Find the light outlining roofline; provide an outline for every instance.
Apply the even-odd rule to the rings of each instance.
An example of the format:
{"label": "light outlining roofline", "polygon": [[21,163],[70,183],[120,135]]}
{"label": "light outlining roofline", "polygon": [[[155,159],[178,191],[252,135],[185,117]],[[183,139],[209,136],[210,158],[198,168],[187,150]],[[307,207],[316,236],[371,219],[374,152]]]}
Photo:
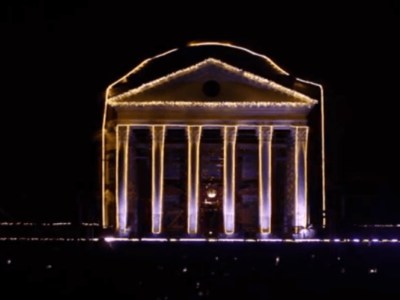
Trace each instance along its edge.
{"label": "light outlining roofline", "polygon": [[289,73],[284,70],[280,67],[272,60],[268,57],[264,55],[257,53],[246,48],[233,45],[229,43],[219,42],[193,42],[188,44],[188,46],[192,47],[199,46],[223,46],[238,49],[249,53],[255,56],[257,56],[266,60],[273,65],[274,68],[285,75],[289,75]]}
{"label": "light outlining roofline", "polygon": [[321,115],[321,143],[322,147],[321,151],[322,161],[322,224],[324,229],[326,226],[326,217],[327,219],[326,210],[326,193],[325,189],[326,189],[325,166],[325,123],[324,100],[324,93],[323,86],[320,84],[298,78],[295,79],[301,82],[309,84],[310,84],[319,88],[320,90]]}
{"label": "light outlining roofline", "polygon": [[210,57],[198,63],[183,69],[174,72],[149,82],[145,83],[138,87],[132,89],[108,99],[108,103],[117,103],[128,97],[138,94],[156,86],[169,82],[172,80],[189,73],[198,70],[204,66],[212,64],[212,65],[216,65],[228,71],[244,77],[253,82],[266,86],[291,97],[297,98],[305,103],[316,104],[317,101],[299,92],[279,84],[266,78],[259,76],[226,63],[217,59]]}
{"label": "light outlining roofline", "polygon": [[146,107],[153,106],[176,107],[194,107],[192,106],[201,107],[211,108],[220,107],[291,107],[308,108],[312,108],[314,104],[305,103],[301,102],[274,102],[256,101],[234,102],[223,102],[199,101],[195,102],[189,101],[143,101],[139,102],[131,101],[118,101],[110,100],[109,105],[112,107]]}
{"label": "light outlining roofline", "polygon": [[105,144],[106,124],[106,120],[108,100],[110,91],[115,85],[121,81],[126,80],[127,77],[137,72],[149,62],[154,59],[156,59],[169,54],[179,49],[176,48],[160,54],[150,58],[144,60],[140,64],[125,75],[120,78],[111,84],[106,88],[105,97],[105,102],[103,115],[102,130],[102,211],[103,209],[102,216],[102,225],[104,229],[107,226],[105,212],[106,214],[105,205],[105,148]]}

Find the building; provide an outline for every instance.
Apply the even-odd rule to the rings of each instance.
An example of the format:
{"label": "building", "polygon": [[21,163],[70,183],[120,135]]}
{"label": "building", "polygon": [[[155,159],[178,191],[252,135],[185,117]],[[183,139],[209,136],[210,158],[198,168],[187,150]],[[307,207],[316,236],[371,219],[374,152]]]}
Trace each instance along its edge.
{"label": "building", "polygon": [[102,149],[102,178],[103,228],[114,228],[116,236],[144,237],[149,236],[220,236],[233,237],[250,235],[277,236],[290,235],[308,227],[310,223],[322,227],[326,226],[325,209],[324,172],[323,90],[321,86],[292,76],[267,57],[238,46],[218,43],[198,43],[164,53],[146,60],[126,75],[109,86],[106,91]]}

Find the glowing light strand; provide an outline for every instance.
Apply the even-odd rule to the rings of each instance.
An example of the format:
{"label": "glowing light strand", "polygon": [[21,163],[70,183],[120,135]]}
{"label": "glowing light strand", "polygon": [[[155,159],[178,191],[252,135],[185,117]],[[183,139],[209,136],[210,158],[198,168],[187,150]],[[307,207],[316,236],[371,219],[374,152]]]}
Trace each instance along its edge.
{"label": "glowing light strand", "polygon": [[[272,158],[272,146],[273,126],[261,126],[258,128],[259,148],[259,204],[260,226],[260,231],[267,234],[271,233],[271,210],[272,202],[271,194]],[[267,172],[264,170],[267,169]]]}
{"label": "glowing light strand", "polygon": [[122,81],[126,81],[127,77],[137,72],[149,62],[154,59],[156,59],[169,54],[177,50],[176,48],[166,52],[145,60],[125,75],[111,84],[107,87],[105,93],[105,97],[102,127],[102,224],[103,228],[110,224],[106,224],[106,217],[105,194],[105,175],[106,163],[105,150],[106,152],[105,146],[106,134],[107,130],[106,127],[107,115],[108,101],[110,90],[117,84]]}
{"label": "glowing light strand", "polygon": [[116,102],[114,101],[109,103],[111,107],[141,107],[154,106],[177,107],[207,107],[211,108],[226,107],[232,107],[230,108],[241,107],[291,107],[308,108],[312,108],[314,104],[301,102],[282,102],[260,101],[233,102],[227,102],[217,101],[213,102],[199,101],[144,101]]}
{"label": "glowing light strand", "polygon": [[237,126],[224,126],[224,160],[223,164],[224,172],[224,197],[223,201],[224,211],[224,230],[226,234],[233,234],[235,230],[235,166],[236,146]]}
{"label": "glowing light strand", "polygon": [[280,67],[272,60],[266,56],[255,52],[243,47],[236,46],[229,43],[215,42],[202,42],[200,43],[189,43],[189,46],[208,46],[210,45],[223,46],[238,49],[249,53],[255,56],[257,56],[264,59],[269,63],[271,64],[273,68],[279,72],[284,75],[289,75],[289,73],[284,70]]}
{"label": "glowing light strand", "polygon": [[325,166],[325,123],[324,100],[324,93],[323,86],[319,84],[309,81],[298,78],[295,79],[298,80],[298,81],[318,87],[320,89],[320,93],[321,115],[321,141],[322,171],[322,223],[324,229],[326,226],[326,189]]}
{"label": "glowing light strand", "polygon": [[[199,166],[200,139],[202,128],[201,126],[187,126],[188,146],[188,194],[188,233],[191,234],[196,234],[198,227],[198,220],[199,198],[199,194],[198,192],[200,165]],[[193,149],[195,153],[193,158]],[[194,167],[192,165],[194,161]]]}
{"label": "glowing light strand", "polygon": [[232,66],[223,62],[212,58],[209,58],[205,60],[188,68],[182,69],[170,74],[150,82],[144,84],[138,87],[108,99],[108,104],[118,105],[119,101],[129,97],[143,92],[149,89],[160,85],[166,83],[170,82],[175,79],[186,74],[193,72],[207,65],[212,64],[223,68],[229,71],[246,78],[252,81],[257,84],[261,84],[264,88],[272,89],[285,95],[291,97],[295,98],[306,103],[314,105],[317,101],[303,94],[285,87],[277,83],[262,77],[256,75],[251,73]]}
{"label": "glowing light strand", "polygon": [[161,233],[162,224],[163,202],[163,190],[164,158],[164,152],[165,130],[166,126],[154,126],[151,128],[152,136],[152,201],[152,232],[156,234]]}

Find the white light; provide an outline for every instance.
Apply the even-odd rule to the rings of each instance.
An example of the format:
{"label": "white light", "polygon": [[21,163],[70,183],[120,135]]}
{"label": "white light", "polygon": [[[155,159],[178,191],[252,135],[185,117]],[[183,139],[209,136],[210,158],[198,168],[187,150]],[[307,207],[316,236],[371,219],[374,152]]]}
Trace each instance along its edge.
{"label": "white light", "polygon": [[207,239],[203,238],[183,238],[178,241],[185,242],[196,242],[207,241]]}
{"label": "white light", "polygon": [[338,260],[340,260],[340,257],[338,257]]}
{"label": "white light", "polygon": [[48,266],[45,268],[50,269],[53,267],[51,265],[46,265]]}
{"label": "white light", "polygon": [[207,196],[210,198],[215,198],[217,194],[217,191],[215,189],[211,188],[212,189],[207,190]]}
{"label": "white light", "polygon": [[212,232],[212,231],[210,231],[209,233],[211,236]]}
{"label": "white light", "polygon": [[183,271],[183,273],[186,273],[187,272],[187,268],[184,268]]}
{"label": "white light", "polygon": [[280,258],[281,257],[276,257],[276,266],[279,264]]}
{"label": "white light", "polygon": [[[151,88],[173,80],[181,76],[197,70],[207,65],[215,65],[221,67],[230,72],[236,73],[257,84],[262,84],[267,87],[277,90],[286,95],[300,99],[302,104],[311,107],[318,102],[303,94],[285,87],[267,79],[242,70],[227,64],[223,62],[212,58],[209,58],[201,62],[185,69],[180,70],[150,82],[143,84],[140,86],[118,95],[107,99],[107,104],[113,106],[123,104],[127,105],[137,103],[137,101],[122,102],[121,100],[123,100],[131,96],[145,91]],[[162,103],[166,101],[158,101]],[[184,103],[185,101],[179,101]]]}
{"label": "white light", "polygon": [[237,258],[237,257],[235,257],[234,259],[236,262]]}
{"label": "white light", "polygon": [[215,257],[215,260],[218,261],[218,257]]}
{"label": "white light", "polygon": [[219,242],[242,242],[245,240],[243,239],[218,239]]}
{"label": "white light", "polygon": [[358,239],[353,239],[353,242],[360,242],[360,240]]}
{"label": "white light", "polygon": [[7,264],[11,264],[11,260],[9,260],[8,259]]}
{"label": "white light", "polygon": [[107,242],[113,242],[115,239],[116,238],[110,237],[106,237],[104,240]]}
{"label": "white light", "polygon": [[375,242],[379,242],[379,240],[378,239],[374,239],[371,241]]}
{"label": "white light", "polygon": [[398,240],[397,239],[393,239],[390,241],[394,242],[398,242]]}

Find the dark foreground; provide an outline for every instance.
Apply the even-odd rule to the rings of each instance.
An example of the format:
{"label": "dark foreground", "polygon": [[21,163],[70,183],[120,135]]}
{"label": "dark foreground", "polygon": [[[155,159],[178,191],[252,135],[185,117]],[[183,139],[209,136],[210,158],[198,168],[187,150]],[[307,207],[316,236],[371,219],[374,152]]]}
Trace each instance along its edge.
{"label": "dark foreground", "polygon": [[381,295],[400,295],[400,244],[281,244],[265,243],[261,244],[201,243],[133,243],[115,242],[111,244],[98,242],[4,242],[0,243],[0,277],[3,295],[15,296],[22,295],[49,297],[64,295],[95,298],[112,297],[121,295],[130,299],[244,299],[287,299],[300,296],[304,299],[326,299],[371,297]]}

